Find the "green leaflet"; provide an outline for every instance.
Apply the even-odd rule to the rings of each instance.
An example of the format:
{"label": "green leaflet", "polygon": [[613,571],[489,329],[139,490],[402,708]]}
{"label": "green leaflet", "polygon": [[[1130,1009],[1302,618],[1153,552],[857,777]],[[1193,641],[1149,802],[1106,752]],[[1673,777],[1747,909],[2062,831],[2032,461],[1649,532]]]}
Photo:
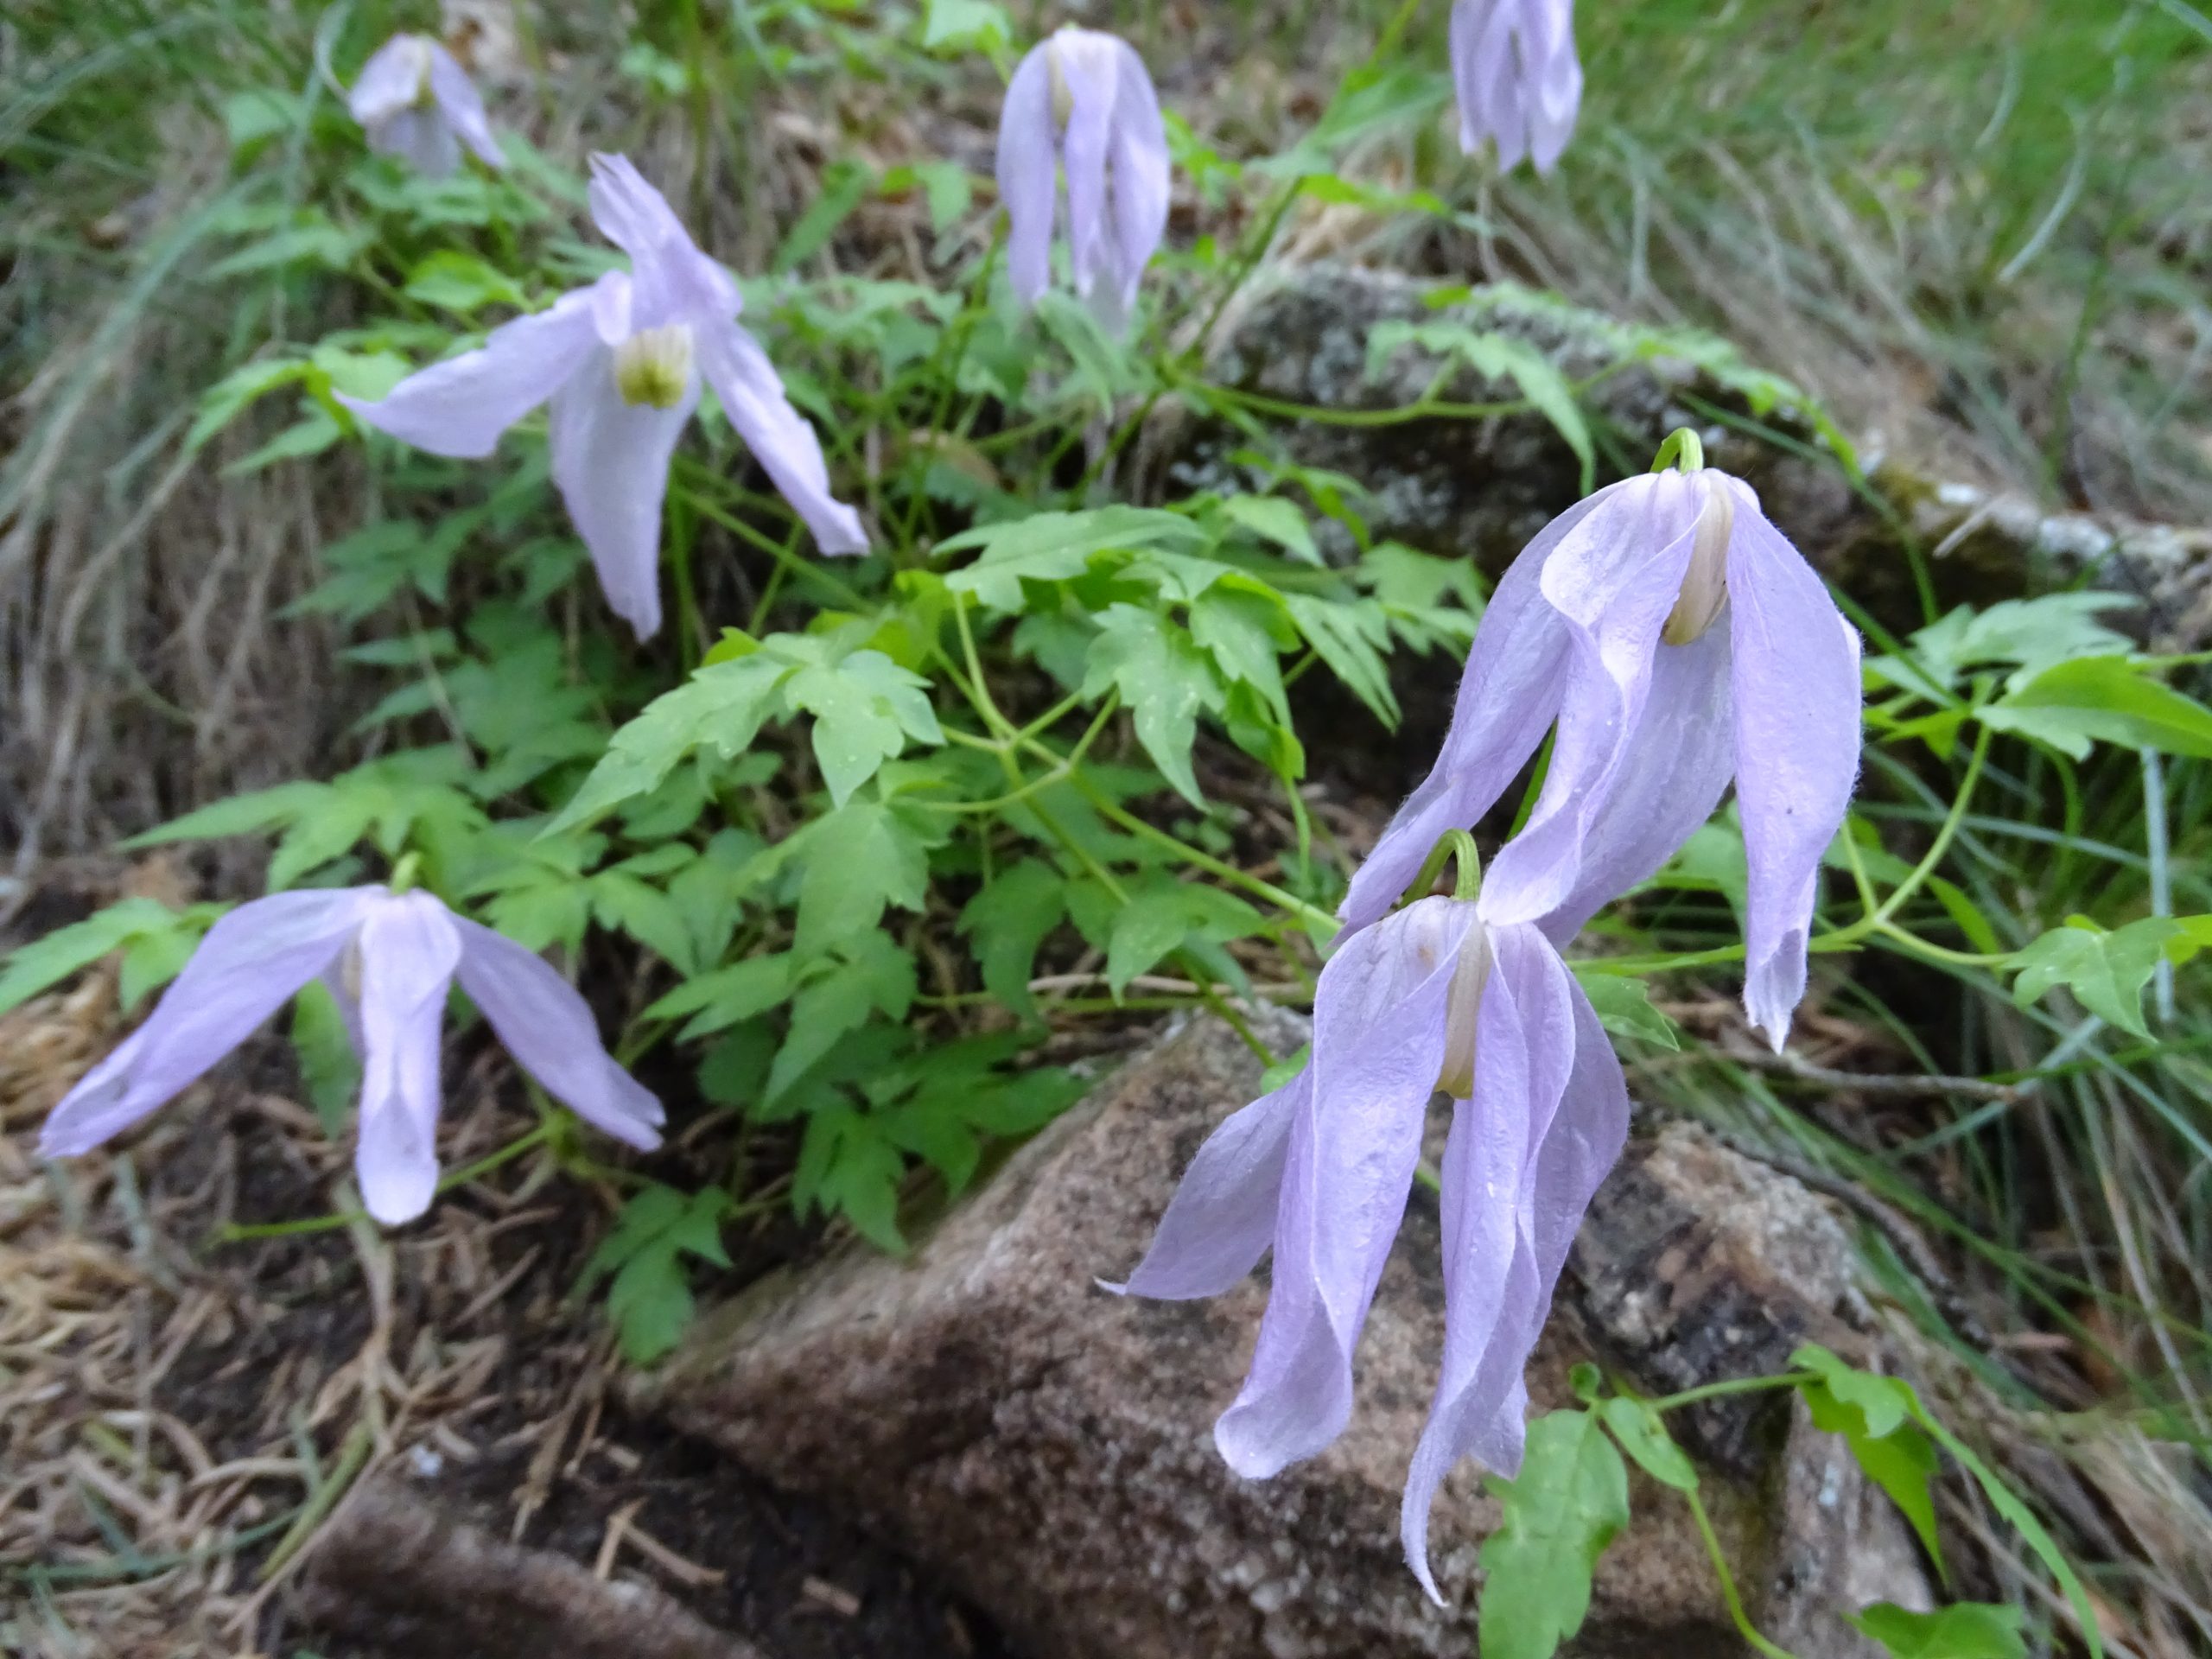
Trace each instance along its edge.
{"label": "green leaflet", "polygon": [[1480,1560],[1486,1574],[1479,1612],[1479,1642],[1484,1659],[1551,1659],[1561,1643],[1579,1631],[1588,1611],[1594,1565],[1630,1518],[1626,1471],[1620,1454],[1590,1411],[1558,1411],[1536,1418],[1529,1426],[1526,1454],[1520,1476],[1510,1481],[1492,1478],[1489,1487],[1503,1506],[1501,1525],[1481,1547]]}
{"label": "green leaflet", "polygon": [[720,1238],[721,1223],[733,1206],[728,1192],[713,1185],[690,1195],[658,1184],[648,1184],[626,1202],[613,1229],[594,1250],[578,1281],[580,1294],[611,1275],[607,1303],[624,1357],[634,1364],[651,1364],[675,1347],[693,1315],[694,1303],[684,1260],[687,1256],[726,1268],[731,1266]]}

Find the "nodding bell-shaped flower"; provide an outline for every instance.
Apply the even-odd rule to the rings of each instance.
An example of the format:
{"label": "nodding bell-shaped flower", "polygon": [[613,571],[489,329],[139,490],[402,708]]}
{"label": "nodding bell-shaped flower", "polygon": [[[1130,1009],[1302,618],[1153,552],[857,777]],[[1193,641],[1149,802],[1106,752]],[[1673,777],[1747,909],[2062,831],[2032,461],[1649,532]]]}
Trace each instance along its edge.
{"label": "nodding bell-shaped flower", "polygon": [[462,143],[488,168],[503,168],[505,162],[489,126],[481,97],[459,63],[439,41],[419,34],[402,33],[391,37],[364,65],[346,100],[350,112],[363,127],[372,151],[401,156],[428,178],[444,178],[459,166]]}
{"label": "nodding bell-shaped flower", "polygon": [[1502,172],[1530,157],[1540,173],[1549,173],[1566,147],[1578,117],[1583,82],[1573,35],[1573,0],[1456,0],[1451,16],[1450,51],[1459,107],[1461,146],[1469,154],[1494,141]]}
{"label": "nodding bell-shaped flower", "polygon": [[1779,1051],[1805,987],[1808,934],[1821,858],[1841,825],[1858,772],[1861,726],[1860,642],[1812,568],[1765,516],[1747,484],[1693,461],[1687,471],[1660,471],[1610,486],[1552,521],[1502,578],[1477,631],[1442,753],[1354,877],[1340,915],[1354,929],[1376,923],[1398,899],[1443,831],[1470,828],[1493,806],[1555,724],[1557,734],[1541,792],[1522,830],[1497,854],[1484,889],[1486,917],[1533,925],[1563,944],[1605,904],[1656,872],[1713,813],[1734,779],[1748,862],[1746,1012]]}
{"label": "nodding bell-shaped flower", "polygon": [[696,248],[664,199],[624,157],[593,156],[590,207],[598,228],[630,256],[632,267],[565,294],[548,309],[511,321],[492,332],[482,346],[417,372],[377,403],[340,398],[366,423],[423,450],[460,459],[488,456],[505,429],[550,399],[552,478],[591,556],[611,607],[644,639],[658,632],[662,613],[658,578],[660,524],[672,449],[698,402],[702,378],[711,386],[741,437],[828,555],[861,555],[868,544],[856,512],[831,496],[825,461],[814,429],[794,410],[766,353],[737,321],[742,301],[729,274]]}
{"label": "nodding bell-shaped flower", "polygon": [[47,1158],[80,1154],[124,1132],[195,1081],[309,982],[320,977],[335,996],[364,1068],[357,1156],[358,1179],[368,1212],[388,1225],[410,1221],[427,1210],[435,1190],[441,1033],[449,984],[455,977],[510,1052],[551,1094],[604,1132],[642,1150],[658,1146],[664,1109],[604,1051],[586,1001],[539,957],[493,931],[455,915],[429,893],[377,886],[280,893],[242,906],[217,922],[143,1026],[81,1078],[45,1122],[39,1150]]}
{"label": "nodding bell-shaped flower", "polygon": [[1440,1601],[1426,1554],[1428,1510],[1445,1473],[1468,1453],[1507,1474],[1521,1465],[1527,1396],[1523,1374],[1580,1219],[1625,1140],[1630,1109],[1623,1073],[1590,1003],[1543,932],[1526,924],[1493,925],[1479,904],[1433,896],[1419,899],[1342,942],[1318,982],[1310,1060],[1292,1081],[1228,1118],[1198,1150],[1143,1260],[1118,1292],[1176,1300],[1229,1290],[1273,1249],[1272,1286],[1247,1382],[1214,1431],[1220,1453],[1239,1474],[1260,1479],[1324,1450],[1344,1430],[1353,1407],[1353,1354],[1408,1201],[1432,1101],[1440,1093],[1454,1103],[1440,1183],[1446,1330],[1439,1384],[1403,1495],[1402,1535],[1409,1566]]}
{"label": "nodding bell-shaped flower", "polygon": [[1059,169],[1065,169],[1070,249],[1076,288],[1105,327],[1119,330],[1134,308],[1143,272],[1163,237],[1169,209],[1170,161],[1164,124],[1151,79],[1135,50],[1116,36],[1070,24],[1033,48],[1019,65],[1007,91],[998,141],[996,179],[1011,221],[1008,264],[1014,289],[1025,304],[1033,303],[1049,286]]}

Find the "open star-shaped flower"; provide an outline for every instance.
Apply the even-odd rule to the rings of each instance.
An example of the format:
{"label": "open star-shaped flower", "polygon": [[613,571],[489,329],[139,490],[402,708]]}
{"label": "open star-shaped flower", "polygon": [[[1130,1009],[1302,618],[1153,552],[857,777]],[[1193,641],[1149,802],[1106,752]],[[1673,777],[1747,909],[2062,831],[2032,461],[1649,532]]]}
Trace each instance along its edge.
{"label": "open star-shaped flower", "polygon": [[622,156],[593,156],[590,206],[597,226],[631,257],[632,267],[565,294],[552,307],[495,328],[481,347],[417,372],[376,403],[341,398],[364,422],[432,454],[471,459],[490,454],[505,429],[550,399],[552,478],[593,559],[610,605],[644,639],[658,632],[662,614],[658,575],[659,535],[671,455],[699,399],[702,377],[712,386],[732,424],[826,554],[859,555],[868,546],[857,514],[831,495],[826,464],[814,429],[794,410],[766,353],[737,321],[742,301],[730,275],[696,248],[663,196]]}
{"label": "open star-shaped flower", "polygon": [[423,1214],[435,1192],[441,1034],[448,988],[455,978],[512,1055],[549,1092],[604,1132],[644,1150],[658,1145],[663,1107],[604,1051],[585,1000],[540,957],[498,933],[454,914],[431,893],[372,887],[282,893],[241,906],[217,922],[144,1023],[78,1082],[45,1122],[39,1149],[48,1158],[82,1154],[124,1132],[195,1081],[313,979],[330,988],[364,1065],[356,1168],[365,1208],[378,1220],[397,1225]]}

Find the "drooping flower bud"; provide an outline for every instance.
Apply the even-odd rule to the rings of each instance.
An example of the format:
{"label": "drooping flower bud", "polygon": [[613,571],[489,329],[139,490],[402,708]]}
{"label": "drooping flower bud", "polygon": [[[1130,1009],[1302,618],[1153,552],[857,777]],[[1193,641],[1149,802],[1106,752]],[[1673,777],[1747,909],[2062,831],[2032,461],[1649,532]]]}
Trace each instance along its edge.
{"label": "drooping flower bud", "polygon": [[1015,293],[1026,303],[1034,303],[1050,284],[1052,238],[1065,175],[1065,219],[1075,287],[1107,328],[1122,328],[1136,298],[1142,273],[1164,235],[1169,208],[1170,162],[1165,124],[1148,73],[1133,47],[1113,35],[1068,25],[1033,48],[1019,66],[1007,87],[998,140],[996,178],[1009,217],[1008,271]]}

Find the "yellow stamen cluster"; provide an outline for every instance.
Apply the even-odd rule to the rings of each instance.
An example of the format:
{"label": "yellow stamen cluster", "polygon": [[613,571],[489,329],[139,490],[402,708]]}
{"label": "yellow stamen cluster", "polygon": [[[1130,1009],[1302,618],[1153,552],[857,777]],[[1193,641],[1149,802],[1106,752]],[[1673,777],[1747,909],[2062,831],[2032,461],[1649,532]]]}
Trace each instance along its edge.
{"label": "yellow stamen cluster", "polygon": [[613,370],[617,388],[625,402],[633,406],[649,406],[664,410],[674,408],[682,401],[690,384],[694,359],[693,332],[688,324],[674,323],[636,332],[615,348]]}

